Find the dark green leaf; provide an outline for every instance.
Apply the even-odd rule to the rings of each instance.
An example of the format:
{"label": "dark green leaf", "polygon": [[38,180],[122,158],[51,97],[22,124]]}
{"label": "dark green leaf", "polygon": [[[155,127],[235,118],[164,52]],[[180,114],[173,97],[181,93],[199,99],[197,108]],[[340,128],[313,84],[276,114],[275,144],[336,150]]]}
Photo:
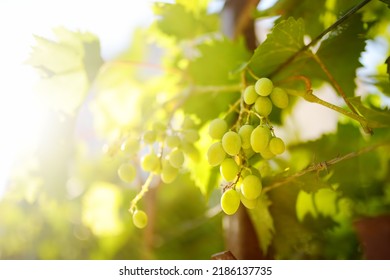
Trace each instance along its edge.
{"label": "dark green leaf", "polygon": [[379,0],[382,2],[386,4],[387,4],[388,8],[390,8],[390,0]]}

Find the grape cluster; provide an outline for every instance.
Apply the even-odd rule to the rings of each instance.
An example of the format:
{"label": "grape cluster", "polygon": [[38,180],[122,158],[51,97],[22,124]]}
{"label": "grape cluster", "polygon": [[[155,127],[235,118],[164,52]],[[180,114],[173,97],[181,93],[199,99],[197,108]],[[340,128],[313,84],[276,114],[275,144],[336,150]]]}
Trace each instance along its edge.
{"label": "grape cluster", "polygon": [[[194,152],[195,148],[194,143],[199,140],[199,134],[196,128],[196,124],[192,118],[187,116],[182,122],[179,129],[174,129],[163,123],[159,122],[154,123],[151,129],[144,132],[141,139],[129,137],[121,144],[121,150],[125,155],[130,157],[142,154],[140,158],[140,166],[143,171],[159,176],[162,182],[167,183],[171,183],[176,179],[184,165],[186,160],[186,156]],[[126,161],[119,166],[118,171],[118,175],[121,180],[126,183],[130,183],[134,181],[136,177],[137,171],[135,166],[132,162]],[[130,209],[133,215],[133,222],[136,227],[141,228],[147,226],[147,214],[143,211],[136,208]]]}
{"label": "grape cluster", "polygon": [[[252,209],[255,207],[262,190],[262,183],[260,173],[249,166],[248,159],[255,154],[259,154],[263,159],[267,160],[281,154],[285,151],[285,145],[283,140],[275,135],[274,129],[270,126],[268,118],[272,110],[273,106],[283,109],[287,107],[289,101],[288,96],[285,90],[274,86],[271,80],[267,78],[261,78],[253,85],[247,86],[243,92],[242,97],[243,103],[240,112],[244,112],[240,116],[235,124],[229,128],[228,124],[224,119],[218,118],[211,121],[209,125],[209,135],[216,140],[209,148],[207,152],[207,160],[211,166],[219,166],[221,176],[227,183],[221,198],[221,205],[222,209],[226,214],[231,215],[235,213],[241,203],[247,208]],[[241,116],[245,114],[246,118]]]}

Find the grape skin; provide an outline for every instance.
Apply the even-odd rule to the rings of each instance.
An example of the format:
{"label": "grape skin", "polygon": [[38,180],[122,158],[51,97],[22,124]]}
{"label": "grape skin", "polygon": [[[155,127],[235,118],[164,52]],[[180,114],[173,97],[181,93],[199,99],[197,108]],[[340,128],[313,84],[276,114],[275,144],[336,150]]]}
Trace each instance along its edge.
{"label": "grape skin", "polygon": [[220,142],[216,142],[209,147],[207,154],[207,159],[209,163],[211,166],[215,166],[220,165],[225,158],[226,157],[226,153],[222,146],[222,143]]}
{"label": "grape skin", "polygon": [[251,147],[250,138],[252,131],[253,133],[254,127],[251,125],[243,125],[239,130],[238,132],[241,138],[242,146],[243,149],[250,149]]}
{"label": "grape skin", "polygon": [[121,145],[121,149],[124,153],[128,155],[132,155],[136,154],[139,149],[139,140],[135,138],[131,137],[130,137],[124,141]]}
{"label": "grape skin", "polygon": [[136,210],[133,214],[132,218],[133,222],[133,223],[137,228],[141,229],[145,227],[146,227],[148,220],[147,214],[143,211],[141,210]]}
{"label": "grape skin", "polygon": [[233,156],[238,154],[241,148],[241,138],[237,133],[233,131],[228,131],[230,132],[226,132],[222,138],[222,144],[223,148],[228,155]]}
{"label": "grape skin", "polygon": [[273,88],[273,84],[271,80],[267,78],[261,78],[255,82],[255,89],[259,96],[267,96],[272,92]]}
{"label": "grape skin", "polygon": [[121,180],[127,183],[129,183],[133,181],[135,179],[136,173],[135,167],[131,164],[127,163],[123,163],[118,169],[118,175]]}
{"label": "grape skin", "polygon": [[260,116],[266,117],[271,113],[272,109],[272,103],[269,97],[268,97],[261,96],[257,98],[254,106],[256,111],[260,114]]}
{"label": "grape skin", "polygon": [[255,199],[247,199],[241,192],[241,194],[240,198],[243,205],[248,209],[252,209],[256,208],[258,200],[257,198]]}
{"label": "grape skin", "polygon": [[272,103],[277,107],[281,109],[286,109],[289,103],[288,95],[284,89],[277,87],[275,87],[271,93],[270,96]]}
{"label": "grape skin", "polygon": [[258,96],[257,92],[255,91],[255,87],[252,85],[250,85],[246,87],[243,94],[244,102],[249,105],[254,104]]}
{"label": "grape skin", "polygon": [[176,148],[175,148],[169,153],[168,158],[169,162],[173,167],[177,168],[181,168],[183,164],[185,159],[184,154],[180,149]]}
{"label": "grape skin", "polygon": [[250,200],[256,199],[260,195],[262,188],[262,184],[260,179],[255,175],[249,175],[243,179],[241,187],[241,191],[244,197]]}
{"label": "grape skin", "polygon": [[234,180],[239,170],[239,167],[233,158],[227,158],[221,163],[220,168],[220,172],[222,176],[225,180],[229,182]]}
{"label": "grape skin", "polygon": [[220,202],[222,210],[228,215],[232,215],[238,210],[240,203],[240,197],[239,193],[236,190],[232,189],[228,189],[230,190],[225,191],[222,196]]}
{"label": "grape skin", "polygon": [[153,144],[156,140],[157,136],[156,132],[152,130],[149,130],[144,133],[143,138],[144,142],[148,144]]}
{"label": "grape skin", "polygon": [[159,168],[159,159],[158,157],[155,153],[151,152],[143,157],[141,160],[141,166],[144,171],[157,172]]}
{"label": "grape skin", "polygon": [[267,127],[262,126],[258,125],[252,132],[250,140],[251,144],[253,150],[258,153],[265,149],[268,145],[270,137],[271,136],[270,131]]}
{"label": "grape skin", "polygon": [[162,163],[161,178],[162,181],[167,184],[171,183],[177,178],[179,171],[178,169],[174,167],[166,160],[165,159]]}
{"label": "grape skin", "polygon": [[270,151],[276,155],[280,155],[281,154],[285,151],[285,146],[284,142],[281,138],[275,137],[270,140],[269,147]]}
{"label": "grape skin", "polygon": [[166,145],[170,148],[175,148],[179,146],[180,146],[181,141],[179,136],[175,135],[169,135],[168,137],[167,135],[166,141]]}
{"label": "grape skin", "polygon": [[221,139],[223,135],[227,132],[228,126],[225,120],[217,118],[217,119],[212,120],[209,125],[209,135],[214,139]]}

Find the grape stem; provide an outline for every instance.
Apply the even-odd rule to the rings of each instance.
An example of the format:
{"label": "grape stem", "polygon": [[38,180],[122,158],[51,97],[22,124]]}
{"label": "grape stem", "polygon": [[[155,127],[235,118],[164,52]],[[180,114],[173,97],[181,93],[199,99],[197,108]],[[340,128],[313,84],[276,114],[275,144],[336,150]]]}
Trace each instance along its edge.
{"label": "grape stem", "polygon": [[137,204],[143,197],[147,191],[148,191],[154,175],[152,174],[154,173],[150,173],[148,177],[145,181],[141,188],[140,192],[137,194],[131,202],[129,209],[129,211],[132,215],[134,212],[137,208]]}
{"label": "grape stem", "polygon": [[365,147],[357,151],[351,152],[342,156],[338,156],[335,158],[312,165],[290,176],[284,178],[278,181],[274,182],[269,185],[265,186],[262,193],[265,193],[282,186],[292,181],[297,178],[305,175],[311,172],[319,172],[325,170],[330,166],[334,165],[342,161],[360,156],[361,155],[372,151],[382,146],[390,145],[390,139],[383,142],[377,143],[377,144]]}

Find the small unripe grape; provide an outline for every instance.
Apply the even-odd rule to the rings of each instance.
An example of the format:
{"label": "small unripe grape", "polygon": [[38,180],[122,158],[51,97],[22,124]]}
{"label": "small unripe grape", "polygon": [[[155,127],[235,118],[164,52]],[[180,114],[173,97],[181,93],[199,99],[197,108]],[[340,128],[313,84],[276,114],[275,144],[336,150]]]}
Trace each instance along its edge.
{"label": "small unripe grape", "polygon": [[118,175],[121,180],[127,183],[128,183],[132,182],[135,178],[136,174],[136,170],[134,166],[133,165],[128,163],[124,163],[123,165],[122,163],[118,169]]}
{"label": "small unripe grape", "polygon": [[260,116],[266,117],[271,113],[272,109],[272,103],[269,97],[259,96],[256,100],[254,107],[257,112],[258,112]]}
{"label": "small unripe grape", "polygon": [[209,135],[214,139],[221,139],[223,135],[227,132],[228,126],[225,120],[217,118],[217,119],[212,120],[209,125]]}
{"label": "small unripe grape", "polygon": [[154,123],[153,126],[153,131],[161,132],[165,132],[166,131],[166,127],[167,127],[164,123],[159,121],[159,122]]}
{"label": "small unripe grape", "polygon": [[221,163],[220,168],[220,172],[222,176],[225,180],[229,182],[234,180],[239,170],[239,167],[233,158],[227,158]]}
{"label": "small unripe grape", "polygon": [[261,96],[267,96],[272,92],[273,88],[273,83],[270,79],[266,78],[260,78],[255,84],[255,89],[257,93]]}
{"label": "small unripe grape", "polygon": [[182,129],[193,129],[195,127],[195,123],[193,119],[189,116],[185,116],[185,117],[181,126]]}
{"label": "small unripe grape", "polygon": [[258,153],[265,149],[268,146],[271,135],[270,131],[267,127],[261,126],[257,126],[252,132],[250,141],[253,150]]}
{"label": "small unripe grape", "polygon": [[164,160],[162,163],[161,178],[161,179],[164,183],[168,184],[174,181],[177,177],[179,173],[179,170],[171,165],[168,160]]}
{"label": "small unripe grape", "polygon": [[285,109],[288,106],[289,102],[288,95],[284,89],[277,87],[275,87],[271,93],[270,96],[272,103],[277,107],[281,109]]}
{"label": "small unripe grape", "polygon": [[209,147],[207,154],[207,159],[209,163],[211,166],[215,166],[220,165],[225,158],[226,157],[226,153],[222,146],[222,142],[218,142],[213,144]]}
{"label": "small unripe grape", "polygon": [[144,133],[143,138],[144,142],[148,144],[153,144],[156,140],[157,136],[155,131],[151,130],[149,130]]}
{"label": "small unripe grape", "polygon": [[249,175],[243,179],[241,187],[241,191],[244,197],[250,200],[256,199],[260,195],[262,188],[262,184],[260,179],[255,175]]}
{"label": "small unripe grape", "polygon": [[221,201],[220,200],[222,210],[228,215],[232,215],[238,210],[240,203],[240,197],[239,193],[235,190],[234,189],[230,189],[226,191],[222,194]]}
{"label": "small unripe grape", "polygon": [[175,148],[169,153],[168,158],[169,162],[173,167],[177,168],[181,168],[183,164],[185,159],[184,154],[180,149],[176,148]]}
{"label": "small unripe grape", "polygon": [[256,93],[254,85],[250,85],[245,88],[243,95],[244,102],[249,105],[254,104],[258,96],[257,91]]}
{"label": "small unripe grape", "polygon": [[141,166],[144,171],[150,172],[154,172],[158,171],[159,167],[159,159],[157,155],[153,152],[150,153],[142,157],[141,162]]}
{"label": "small unripe grape", "polygon": [[265,160],[271,159],[275,157],[275,154],[270,150],[269,146],[269,144],[266,148],[261,151],[260,150],[260,155],[265,159],[267,159]]}
{"label": "small unripe grape", "polygon": [[126,154],[129,155],[133,155],[137,153],[139,149],[139,140],[135,138],[131,137],[129,137],[123,142],[121,146],[121,150]]}
{"label": "small unripe grape", "polygon": [[242,148],[245,149],[250,149],[251,147],[250,139],[252,131],[254,130],[254,127],[251,125],[244,125],[239,129],[238,134],[239,134],[241,138]]}
{"label": "small unripe grape", "polygon": [[170,148],[175,148],[179,146],[180,146],[181,141],[179,136],[175,135],[170,135],[166,137],[166,145]]}
{"label": "small unripe grape", "polygon": [[237,133],[233,131],[227,131],[222,138],[222,144],[223,148],[227,154],[233,156],[238,154],[241,148],[241,138],[238,133]]}
{"label": "small unripe grape", "polygon": [[281,138],[275,137],[271,139],[269,143],[269,148],[272,153],[276,155],[278,155],[282,154],[285,150],[285,146],[284,142]]}
{"label": "small unripe grape", "polygon": [[187,129],[182,132],[183,134],[183,139],[188,142],[190,143],[194,143],[200,139],[200,137],[198,131],[194,129]]}
{"label": "small unripe grape", "polygon": [[146,227],[148,220],[147,214],[143,211],[141,210],[137,210],[133,213],[132,220],[133,218],[133,223],[136,227],[141,229],[145,227]]}

